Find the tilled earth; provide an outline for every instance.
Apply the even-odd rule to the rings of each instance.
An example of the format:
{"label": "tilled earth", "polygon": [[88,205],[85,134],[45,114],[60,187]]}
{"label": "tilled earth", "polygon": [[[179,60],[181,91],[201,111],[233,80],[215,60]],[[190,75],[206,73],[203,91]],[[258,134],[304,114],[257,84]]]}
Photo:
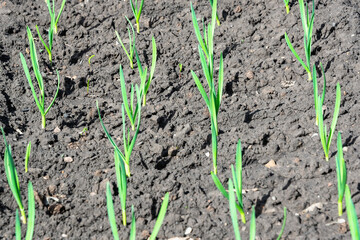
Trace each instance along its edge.
{"label": "tilled earth", "polygon": [[[44,1],[1,0],[0,6],[0,126],[4,127],[17,166],[24,203],[27,203],[27,182],[32,181],[36,195],[36,222],[34,239],[111,239],[112,235],[108,221],[105,194],[106,182],[111,181],[121,239],[128,239],[129,227],[120,226],[121,209],[117,191],[112,147],[101,128],[96,109],[97,99],[106,127],[122,149],[121,92],[119,78],[119,64],[123,65],[127,86],[140,81],[137,69],[131,70],[126,56],[118,43],[114,33],[116,29],[123,39],[127,38],[127,16],[135,23],[128,0],[69,0],[59,22],[59,32],[54,38],[54,65],[48,63],[47,54],[36,35],[35,24],[45,36],[49,25],[49,15]],[[284,36],[285,30],[299,55],[304,58],[302,26],[297,2],[292,0],[290,14],[286,15],[283,1],[237,0],[224,0],[217,3],[221,25],[215,29],[215,66],[218,66],[220,53],[224,54],[224,92],[219,115],[218,176],[225,185],[230,176],[230,165],[235,163],[236,142],[241,138],[243,154],[243,171],[244,205],[249,221],[251,206],[255,204],[258,239],[274,239],[280,231],[284,205],[289,211],[283,239],[350,239],[346,213],[342,218],[337,216],[337,185],[335,165],[336,137],[332,141],[330,161],[326,163],[316,126],[312,83],[307,80],[307,74],[293,56],[286,44]],[[146,239],[152,230],[164,195],[170,191],[169,207],[158,238],[187,237],[195,239],[234,239],[227,201],[216,188],[210,176],[212,168],[210,123],[208,110],[190,74],[192,69],[203,79],[191,17],[189,1],[174,1],[150,0],[145,2],[136,43],[141,60],[148,66],[151,62],[151,36],[156,37],[158,56],[154,79],[149,90],[146,107],[142,108],[142,119],[140,131],[131,159],[132,176],[128,182],[128,198],[127,211],[130,217],[131,205],[135,207],[137,223],[137,239]],[[316,0],[312,55],[312,64],[323,63],[327,80],[325,121],[329,126],[334,108],[336,83],[340,82],[342,95],[340,113],[335,135],[340,131],[343,138],[344,154],[348,170],[348,181],[357,211],[360,215],[359,140],[360,111],[358,102],[360,98],[360,13],[359,2],[355,0]],[[41,129],[41,120],[20,62],[19,52],[23,53],[30,64],[26,26],[32,29],[36,44],[48,102],[56,91],[56,69],[60,71],[61,81],[59,97],[47,116],[46,131]],[[10,191],[2,164],[0,171],[0,239],[14,239],[16,203]],[[209,22],[211,12],[209,2],[193,0],[193,4],[199,21]],[[23,160],[28,141],[33,142],[28,174],[24,172]],[[247,239],[249,226],[241,224],[242,237]],[[4,154],[4,144],[0,144],[0,153]],[[179,64],[183,64],[183,71],[179,74]],[[88,58],[95,54],[89,67]]]}

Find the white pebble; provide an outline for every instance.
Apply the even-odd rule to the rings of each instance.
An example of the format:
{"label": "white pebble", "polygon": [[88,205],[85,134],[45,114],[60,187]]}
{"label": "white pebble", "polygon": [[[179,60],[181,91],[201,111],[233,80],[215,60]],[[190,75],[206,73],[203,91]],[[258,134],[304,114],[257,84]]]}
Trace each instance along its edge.
{"label": "white pebble", "polygon": [[192,229],[193,228],[190,227],[186,228],[185,233],[185,235],[189,235],[191,233]]}

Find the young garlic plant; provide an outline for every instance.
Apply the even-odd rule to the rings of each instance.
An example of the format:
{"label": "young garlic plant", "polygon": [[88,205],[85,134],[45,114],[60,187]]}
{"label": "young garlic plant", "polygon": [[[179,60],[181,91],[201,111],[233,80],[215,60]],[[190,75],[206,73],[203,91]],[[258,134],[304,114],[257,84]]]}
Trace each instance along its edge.
{"label": "young garlic plant", "polygon": [[[31,240],[33,237],[35,222],[35,203],[33,187],[31,181],[28,184],[28,217],[26,217],[25,209],[24,208],[21,197],[21,193],[18,175],[12,155],[11,146],[7,143],[4,131],[2,127],[0,127],[3,136],[5,147],[4,159],[5,173],[10,188],[20,210],[21,217],[23,224],[27,224],[27,230],[25,240]],[[15,229],[15,240],[21,240],[21,226],[19,214],[16,208]]]}
{"label": "young garlic plant", "polygon": [[116,31],[115,30],[116,37],[117,35],[118,40],[122,47],[129,60],[131,69],[133,69],[133,59],[135,48],[135,32],[133,26],[130,21],[127,17],[125,17],[127,20],[131,28],[132,32],[132,36],[129,28],[127,28],[129,36],[129,52],[124,45],[118,32]]}
{"label": "young garlic plant", "polygon": [[198,88],[207,106],[210,113],[211,127],[212,135],[213,163],[214,169],[214,173],[217,174],[217,140],[218,130],[217,117],[219,112],[221,101],[223,89],[223,57],[221,52],[220,57],[220,64],[218,76],[218,89],[215,88],[214,69],[213,42],[215,26],[217,5],[217,0],[213,0],[212,7],[212,15],[211,22],[208,26],[208,30],[204,25],[204,38],[201,34],[197,21],[197,19],[191,2],[192,19],[196,36],[199,43],[198,47],[200,58],[201,63],[204,75],[209,88],[209,97],[207,94],[199,79],[193,70],[190,70],[196,85]]}
{"label": "young garlic plant", "polygon": [[48,53],[49,57],[49,60],[52,64],[52,55],[53,39],[54,33],[57,34],[57,29],[58,31],[57,25],[64,8],[66,1],[67,0],[63,0],[61,5],[60,10],[57,16],[56,17],[55,6],[55,0],[52,0],[52,7],[49,0],[46,1],[47,4],[50,16],[50,26],[48,32],[48,44],[46,44],[41,35],[39,29],[37,25],[36,24],[36,28],[39,38],[43,44],[45,48]]}
{"label": "young garlic plant", "polygon": [[[111,191],[109,181],[107,184],[107,191],[106,195],[107,199],[107,207],[109,220],[114,240],[120,240],[118,232],[114,208],[113,204]],[[169,200],[169,193],[166,193],[163,200],[160,210],[151,235],[149,239],[150,240],[155,240],[158,233],[160,229],[166,214],[167,209]],[[133,206],[131,207],[132,211],[132,219],[131,224],[130,235],[129,239],[131,240],[135,240],[136,236],[136,224],[135,217],[134,208]]]}
{"label": "young garlic plant", "polygon": [[339,216],[342,216],[343,210],[343,199],[345,192],[346,185],[347,179],[347,173],[345,161],[343,155],[343,149],[341,137],[341,133],[339,131],[338,136],[337,143],[337,147],[338,151],[335,159],[338,184],[338,212]]}
{"label": "young garlic plant", "polygon": [[146,67],[143,69],[139,56],[136,49],[135,50],[135,54],[136,56],[139,73],[140,78],[141,82],[140,87],[141,95],[143,95],[143,106],[147,105],[146,104],[146,95],[152,81],[155,70],[156,65],[157,53],[156,42],[154,37],[152,37],[152,61],[150,69],[149,77],[147,79],[147,72],[148,68]]}
{"label": "young garlic plant", "polygon": [[26,77],[28,81],[30,87],[36,104],[40,112],[42,119],[42,128],[45,129],[46,125],[46,115],[54,103],[59,91],[60,83],[60,78],[57,70],[57,77],[58,81],[57,88],[55,95],[53,99],[47,108],[45,108],[45,90],[44,83],[39,67],[38,60],[36,52],[36,48],[33,37],[31,31],[29,27],[27,27],[27,33],[29,41],[30,51],[30,56],[33,68],[38,85],[39,89],[39,97],[37,94],[33,85],[30,73],[25,59],[22,53],[20,53],[20,57]]}
{"label": "young garlic plant", "polygon": [[287,44],[291,51],[306,71],[308,74],[308,80],[311,81],[312,79],[311,68],[311,64],[310,59],[311,53],[312,35],[313,27],[315,12],[315,7],[314,0],[312,2],[312,13],[310,18],[309,13],[309,9],[307,3],[306,6],[306,12],[305,9],[304,2],[303,0],[299,0],[299,3],[301,19],[304,32],[304,47],[306,60],[306,64],[304,63],[295,50],[292,45],[289,38],[288,37],[287,33],[285,33],[285,39]]}
{"label": "young garlic plant", "polygon": [[[341,99],[341,90],[340,85],[341,84],[337,83],[336,92],[336,98],[334,111],[333,115],[333,119],[331,125],[329,133],[327,132],[327,128],[325,124],[324,126],[323,120],[324,122],[323,115],[323,100],[325,96],[324,91],[323,92],[322,96],[318,96],[317,93],[317,87],[316,70],[314,65],[313,72],[313,78],[314,92],[316,116],[318,117],[318,123],[320,139],[324,150],[326,161],[330,160],[329,159],[329,154],[331,141],[334,133],[337,122],[337,121],[339,114]],[[324,86],[325,84],[325,79],[324,81]]]}

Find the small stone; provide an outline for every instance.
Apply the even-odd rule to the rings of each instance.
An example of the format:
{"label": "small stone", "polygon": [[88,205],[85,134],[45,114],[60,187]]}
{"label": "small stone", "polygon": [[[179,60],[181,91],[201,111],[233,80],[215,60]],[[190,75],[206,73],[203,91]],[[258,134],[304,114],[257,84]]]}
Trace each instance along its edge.
{"label": "small stone", "polygon": [[207,151],[205,154],[206,157],[209,157],[210,155],[209,151],[208,153]]}
{"label": "small stone", "polygon": [[96,196],[97,195],[96,192],[92,192],[91,191],[90,196]]}
{"label": "small stone", "polygon": [[343,147],[343,152],[347,152],[348,151],[348,147]]}
{"label": "small stone", "polygon": [[140,238],[143,239],[147,239],[151,236],[150,235],[149,231],[145,230],[144,229],[141,233]]}
{"label": "small stone", "polygon": [[71,157],[66,157],[65,156],[64,161],[69,163],[73,162],[73,158]]}
{"label": "small stone", "polygon": [[55,133],[59,133],[61,131],[59,127],[57,126],[54,130],[53,132]]}
{"label": "small stone", "polygon": [[168,151],[168,156],[175,156],[176,155],[178,151],[178,147],[172,146],[171,146]]}
{"label": "small stone", "polygon": [[302,213],[306,213],[314,211],[316,209],[322,209],[323,207],[323,203],[319,202],[317,203],[315,203],[310,206],[302,211]]}
{"label": "small stone", "polygon": [[48,186],[48,191],[50,195],[55,195],[56,189],[57,187],[55,185],[52,185]]}
{"label": "small stone", "polygon": [[189,134],[192,130],[192,128],[190,124],[185,124],[187,125],[184,125],[182,129],[175,134],[176,137],[183,137],[185,135]]}
{"label": "small stone", "polygon": [[65,211],[65,207],[63,205],[56,203],[57,204],[50,205],[48,209],[49,213],[52,215],[60,214],[64,212]]}
{"label": "small stone", "polygon": [[185,233],[185,235],[189,235],[191,233],[192,229],[193,228],[190,227],[186,228]]}
{"label": "small stone", "polygon": [[265,167],[270,168],[276,167],[277,165],[275,161],[274,160],[270,160],[265,166]]}
{"label": "small stone", "polygon": [[94,176],[99,177],[101,176],[101,172],[103,171],[99,170],[96,170],[94,174]]}
{"label": "small stone", "polygon": [[248,71],[246,74],[246,77],[250,80],[254,78],[254,73],[252,71]]}
{"label": "small stone", "polygon": [[242,10],[241,6],[239,4],[234,10],[235,13],[240,13]]}
{"label": "small stone", "polygon": [[272,198],[273,201],[276,201],[276,197],[274,195]]}

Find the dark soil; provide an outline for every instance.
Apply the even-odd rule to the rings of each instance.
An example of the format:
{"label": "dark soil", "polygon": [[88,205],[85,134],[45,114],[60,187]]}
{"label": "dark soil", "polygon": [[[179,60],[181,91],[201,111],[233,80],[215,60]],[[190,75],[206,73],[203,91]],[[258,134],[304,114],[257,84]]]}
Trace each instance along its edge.
{"label": "dark soil", "polygon": [[[49,15],[44,1],[1,0],[0,5],[0,124],[4,127],[16,163],[25,205],[27,201],[27,182],[31,180],[37,193],[35,239],[111,239],[112,235],[108,221],[105,194],[106,181],[112,182],[116,212],[121,239],[128,239],[129,227],[120,226],[120,203],[117,192],[112,148],[101,127],[96,110],[97,99],[106,125],[121,148],[122,129],[121,110],[122,102],[119,79],[119,64],[123,65],[127,84],[140,82],[137,69],[131,70],[126,56],[117,41],[114,31],[118,31],[123,38],[127,37],[125,16],[132,16],[129,2],[116,0],[88,1],[68,1],[59,23],[59,32],[54,41],[54,66],[49,65],[46,52],[37,38],[36,43],[49,101],[56,90],[56,68],[61,74],[61,84],[59,97],[47,116],[47,126],[45,131],[41,129],[41,119],[20,63],[19,52],[23,53],[30,63],[26,30],[28,24],[36,38],[35,25],[45,34],[49,24]],[[336,137],[332,141],[330,162],[325,161],[315,121],[312,83],[307,80],[307,74],[293,56],[286,44],[284,36],[286,30],[299,54],[303,57],[303,36],[297,1],[292,1],[290,14],[286,15],[283,1],[237,0],[223,0],[218,5],[221,27],[216,27],[215,44],[216,67],[221,51],[224,55],[224,93],[219,115],[219,177],[225,185],[230,175],[230,165],[235,163],[236,142],[241,138],[243,153],[243,173],[244,203],[249,221],[251,206],[255,204],[258,239],[274,239],[280,231],[284,206],[288,207],[288,218],[283,239],[350,239],[348,224],[339,222],[337,211],[337,184],[335,167]],[[137,223],[137,239],[145,239],[152,230],[164,195],[170,191],[170,204],[158,238],[186,237],[185,231],[189,226],[193,229],[187,237],[195,239],[234,239],[228,203],[215,186],[209,174],[212,169],[210,123],[208,110],[190,74],[193,69],[199,76],[202,72],[191,17],[189,1],[171,1],[155,0],[145,2],[136,43],[142,61],[149,65],[151,61],[151,35],[157,40],[158,58],[153,82],[150,87],[146,106],[142,110],[141,128],[131,161],[132,176],[129,180],[127,212],[130,217],[131,205],[135,207]],[[342,131],[349,184],[357,211],[360,215],[360,150],[360,108],[358,102],[360,98],[360,9],[358,0],[317,0],[312,53],[312,64],[323,62],[328,83],[326,100],[326,124],[331,121],[335,98],[336,82],[341,84],[342,97],[340,114],[336,131]],[[14,239],[16,203],[8,186],[3,166],[0,170],[0,239]],[[210,20],[211,9],[207,0],[193,2],[198,19]],[[23,159],[28,141],[33,142],[28,174],[24,172]],[[249,223],[241,226],[243,239],[248,239]],[[269,168],[264,165],[274,159],[276,166]],[[90,92],[86,94],[86,82],[90,78]],[[183,71],[179,77],[178,63],[183,64]],[[90,68],[87,59],[94,54]],[[0,153],[4,154],[4,144],[0,144]],[[71,157],[73,161],[64,161],[64,157]],[[86,126],[89,131],[80,134]],[[316,207],[307,211],[314,203]]]}

